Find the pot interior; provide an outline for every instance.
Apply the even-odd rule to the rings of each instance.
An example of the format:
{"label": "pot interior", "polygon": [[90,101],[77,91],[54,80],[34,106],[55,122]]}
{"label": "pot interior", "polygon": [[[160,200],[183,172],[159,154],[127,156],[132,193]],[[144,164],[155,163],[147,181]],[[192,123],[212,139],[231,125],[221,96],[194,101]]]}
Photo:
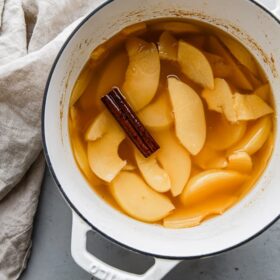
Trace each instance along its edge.
{"label": "pot interior", "polygon": [[278,123],[276,125],[276,137],[273,155],[264,173],[250,193],[236,205],[222,215],[208,221],[197,227],[177,230],[165,228],[140,222],[128,217],[114,209],[99,197],[90,187],[80,172],[73,157],[68,134],[68,112],[70,95],[75,81],[93,49],[126,26],[134,23],[157,18],[184,18],[202,21],[228,32],[242,42],[256,58],[263,69],[270,82],[275,101],[275,110],[279,111],[280,97],[277,93],[280,87],[279,73],[280,67],[280,49],[277,41],[280,35],[280,26],[278,21],[252,1],[239,0],[235,1],[207,0],[190,1],[178,0],[174,1],[162,0],[145,1],[129,0],[116,0],[106,2],[103,6],[92,12],[75,30],[65,44],[54,65],[46,89],[43,117],[43,128],[44,146],[48,163],[57,182],[70,205],[77,212],[91,225],[99,231],[117,242],[139,251],[154,255],[171,258],[181,258],[196,257],[216,253],[235,246],[249,239],[261,231],[276,219],[280,213],[280,205],[277,200],[280,195],[278,184],[280,176],[276,169],[279,158]]}

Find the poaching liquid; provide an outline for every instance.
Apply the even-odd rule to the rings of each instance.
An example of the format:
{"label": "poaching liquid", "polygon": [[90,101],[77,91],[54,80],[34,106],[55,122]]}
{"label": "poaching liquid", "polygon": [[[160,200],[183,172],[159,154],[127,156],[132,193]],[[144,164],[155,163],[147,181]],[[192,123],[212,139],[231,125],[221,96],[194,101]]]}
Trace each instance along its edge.
{"label": "poaching liquid", "polygon": [[[77,164],[92,188],[106,201],[115,208],[138,220],[151,223],[158,223],[170,228],[180,228],[196,226],[206,219],[223,213],[241,199],[254,185],[263,172],[272,153],[274,141],[274,110],[273,99],[268,82],[261,68],[247,49],[232,37],[208,25],[192,21],[166,19],[135,24],[124,29],[94,50],[78,78],[72,92],[69,111],[69,133],[73,151]],[[111,91],[113,87],[118,87],[143,124],[160,146],[159,150],[147,158],[140,153],[101,101],[102,97]]]}

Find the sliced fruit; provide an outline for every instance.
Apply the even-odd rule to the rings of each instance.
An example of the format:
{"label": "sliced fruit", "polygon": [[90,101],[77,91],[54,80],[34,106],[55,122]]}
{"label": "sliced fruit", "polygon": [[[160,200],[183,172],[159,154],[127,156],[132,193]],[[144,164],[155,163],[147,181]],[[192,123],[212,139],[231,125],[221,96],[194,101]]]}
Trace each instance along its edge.
{"label": "sliced fruit", "polygon": [[173,61],[177,61],[178,43],[175,37],[171,35],[172,34],[167,31],[166,31],[161,34],[159,41],[158,50],[159,48],[159,55],[161,59],[169,60]]}
{"label": "sliced fruit", "polygon": [[232,170],[234,170],[243,173],[249,173],[252,171],[253,163],[251,157],[245,152],[239,151],[232,154],[228,157],[228,164],[227,169]]}
{"label": "sliced fruit", "polygon": [[270,132],[270,133],[267,140],[263,146],[261,151],[259,152],[262,153],[266,156],[263,157],[263,161],[261,162],[265,163],[263,162],[268,162],[268,161],[272,154],[272,152],[274,148],[274,143],[275,137],[274,133]]}
{"label": "sliced fruit", "polygon": [[86,69],[83,69],[76,82],[73,89],[70,101],[70,106],[73,106],[78,100],[84,92],[86,88],[89,84],[91,79],[92,70],[88,67],[84,68]]}
{"label": "sliced fruit", "polygon": [[101,45],[99,46],[93,50],[90,56],[91,60],[94,62],[98,61],[101,57],[105,55],[106,51],[106,47],[103,45]]}
{"label": "sliced fruit", "polygon": [[100,98],[106,94],[115,86],[121,87],[122,84],[124,80],[126,70],[128,63],[128,58],[127,54],[123,51],[121,51],[112,56],[110,56],[102,71],[98,80],[98,82],[96,90],[96,99],[100,100]]}
{"label": "sliced fruit", "polygon": [[86,135],[86,139],[89,140],[87,149],[88,157],[88,161],[92,171],[100,178],[107,182],[113,181],[113,179],[127,163],[121,159],[118,153],[118,149],[120,144],[125,137],[124,133],[113,118],[109,114],[109,113],[105,111],[98,116],[90,127]]}
{"label": "sliced fruit", "polygon": [[[274,133],[270,132],[270,133],[267,140],[262,147],[257,153],[255,156],[262,159],[261,161],[255,161],[254,166],[254,173],[257,179],[266,167],[272,154],[274,147],[274,137],[275,137]],[[256,169],[256,173],[255,171]]]}
{"label": "sliced fruit", "polygon": [[93,142],[91,141],[88,142],[88,159],[91,169],[98,177],[107,182],[111,182],[126,164],[126,162],[119,157],[118,152],[118,147],[121,141],[121,138],[117,138],[115,134],[108,134],[100,139]]}
{"label": "sliced fruit", "polygon": [[167,91],[163,91],[160,95],[155,101],[140,111],[138,115],[139,118],[146,127],[155,130],[160,130],[169,127],[173,123],[174,119],[172,112],[171,106]]}
{"label": "sliced fruit", "polygon": [[214,169],[212,170],[208,170],[200,173],[191,178],[189,181],[180,197],[181,200],[184,205],[189,205],[202,202],[213,197],[220,195],[234,195],[241,185],[248,177],[244,175],[235,171],[223,170],[218,170]]}
{"label": "sliced fruit", "polygon": [[210,35],[209,42],[210,51],[219,55],[224,58],[226,62],[230,65],[232,70],[230,78],[232,81],[236,86],[246,90],[252,90],[253,88],[250,82],[247,78],[245,74],[241,71],[234,59],[231,55],[224,47],[216,37]]}
{"label": "sliced fruit", "polygon": [[206,142],[208,146],[216,150],[224,150],[229,148],[240,140],[244,135],[246,131],[247,126],[246,122],[242,121],[235,123],[231,123],[221,114],[214,112],[208,113],[207,118],[207,135]]}
{"label": "sliced fruit", "polygon": [[256,121],[248,130],[243,138],[235,145],[231,148],[230,149],[228,154],[239,151],[243,151],[251,155],[258,151],[263,145],[269,137],[272,125],[271,117],[267,116]]}
{"label": "sliced fruit", "polygon": [[160,31],[168,31],[172,32],[176,34],[189,33],[197,33],[201,32],[201,29],[198,27],[194,25],[184,22],[176,22],[170,21],[168,22],[160,22],[152,24],[150,27],[151,30]]}
{"label": "sliced fruit", "polygon": [[238,198],[234,196],[226,195],[216,197],[200,205],[195,206],[190,208],[176,210],[171,214],[165,218],[164,218],[163,222],[163,226],[170,228],[180,228],[193,227],[199,225],[202,221],[206,219],[210,216],[216,215],[220,215],[223,213],[231,206],[236,202]]}
{"label": "sliced fruit", "polygon": [[238,120],[254,120],[266,115],[269,114],[273,113],[273,109],[268,105],[259,97],[257,95],[251,94],[245,94],[235,93],[233,96],[233,104],[237,117]]}
{"label": "sliced fruit", "polygon": [[250,70],[254,75],[258,75],[258,70],[257,65],[254,59],[248,50],[240,43],[236,40],[228,36],[222,35],[218,37],[228,49],[231,53],[239,62]]}
{"label": "sliced fruit", "polygon": [[155,155],[149,156],[151,157],[146,158],[135,149],[135,158],[139,169],[146,182],[148,183],[150,187],[159,192],[165,192],[171,189],[171,184],[169,176],[165,170],[161,168],[156,159]]}
{"label": "sliced fruit", "polygon": [[[89,83],[84,92],[80,97],[75,105],[85,112],[89,110],[93,110],[93,109],[97,104],[98,108],[101,102],[100,101],[95,99],[96,93],[96,86],[98,83],[98,75],[92,75],[92,77]],[[93,117],[88,114],[87,115],[88,118]]]}
{"label": "sliced fruit", "polygon": [[174,208],[173,204],[167,197],[163,195],[158,193],[150,188],[140,177],[132,172],[128,172],[122,171],[113,181],[110,185],[110,189],[112,194],[119,205],[127,214],[133,217],[142,221],[149,222],[155,222],[160,220],[169,214]]}
{"label": "sliced fruit", "polygon": [[212,68],[214,77],[221,78],[226,78],[230,76],[231,70],[231,66],[227,63],[226,62],[224,58],[218,55],[207,52],[204,52],[204,54],[209,62]]}
{"label": "sliced fruit", "polygon": [[95,175],[91,170],[90,166],[89,165],[86,150],[86,146],[84,145],[82,140],[74,130],[73,124],[70,121],[69,125],[69,129],[71,134],[71,143],[74,156],[79,167],[82,172],[89,181],[95,186],[101,182]]}
{"label": "sliced fruit", "polygon": [[155,133],[154,136],[156,140],[159,144],[160,148],[156,155],[157,159],[163,168],[168,174],[170,178],[171,184],[171,192],[173,196],[179,195],[182,191],[189,178],[191,169],[191,161],[190,156],[188,152],[178,141],[175,136],[173,131],[169,130],[165,130],[160,132]]}
{"label": "sliced fruit", "polygon": [[146,31],[147,30],[147,26],[145,22],[140,22],[135,24],[134,24],[127,27],[123,29],[122,29],[121,33],[125,35],[126,36],[128,36],[135,35],[133,36],[140,35]]}
{"label": "sliced fruit", "polygon": [[241,196],[245,195],[256,183],[266,170],[267,165],[270,159],[274,146],[274,134],[276,133],[270,132],[268,138],[261,148],[252,156],[253,162],[253,170],[250,175],[250,180],[248,180],[244,186],[243,185]]}
{"label": "sliced fruit", "polygon": [[259,97],[264,101],[267,102],[269,101],[270,93],[270,88],[269,84],[265,84],[261,86],[254,91],[254,95],[258,96]]}
{"label": "sliced fruit", "polygon": [[117,124],[112,117],[107,111],[103,111],[96,117],[88,128],[85,135],[85,139],[88,141],[94,141],[100,138],[106,133],[107,133],[110,128],[110,124],[112,124],[114,128]]}
{"label": "sliced fruit", "polygon": [[221,113],[223,113],[227,119],[231,122],[236,122],[237,120],[235,111],[233,105],[232,92],[228,84],[224,79],[216,78],[215,78],[214,82],[214,86],[213,90],[208,89],[204,89],[202,93],[202,97],[206,100],[209,110],[212,110]]}
{"label": "sliced fruit", "polygon": [[209,146],[206,143],[203,148],[197,155],[193,157],[194,163],[198,166],[203,169],[216,169],[225,168],[227,165],[227,161],[223,153],[219,151],[213,149]]}
{"label": "sliced fruit", "polygon": [[253,94],[242,94],[236,93],[232,94],[232,92],[229,86],[226,81],[222,79],[216,78],[214,82],[215,86],[213,90],[205,89],[203,90],[202,95],[206,101],[209,109],[224,114],[227,119],[231,122],[234,122],[246,120],[253,120],[261,117],[265,115],[273,113],[273,109],[268,105],[259,97]]}
{"label": "sliced fruit", "polygon": [[178,46],[178,61],[181,67],[182,71],[188,78],[204,87],[208,88],[213,89],[214,85],[214,81],[213,72],[211,67],[208,61],[203,52],[196,48],[190,44],[181,40],[180,39]]}
{"label": "sliced fruit", "polygon": [[121,143],[119,146],[118,151],[120,158],[127,161],[127,163],[123,169],[121,170],[126,170],[131,171],[137,169],[137,165],[135,161],[134,152],[134,146],[129,137],[126,137]]}
{"label": "sliced fruit", "polygon": [[159,84],[160,70],[160,63],[158,51],[154,43],[148,43],[141,39],[135,37],[127,40],[126,47],[128,53],[129,59],[129,64],[125,76],[125,80],[123,86],[123,90],[130,104],[134,109],[134,110],[138,111],[147,105],[153,98],[156,93]]}
{"label": "sliced fruit", "polygon": [[77,137],[73,137],[72,135],[72,145],[75,158],[81,170],[88,180],[90,180],[91,184],[96,185],[96,184],[100,184],[101,181],[98,179],[92,171],[89,165],[86,151],[83,145],[81,140]]}
{"label": "sliced fruit", "polygon": [[176,135],[182,144],[190,153],[194,155],[198,153],[202,148],[205,142],[206,136],[206,125],[203,105],[201,100],[197,93],[190,87],[186,84],[180,81],[173,77],[168,77],[168,88],[171,101],[173,109],[175,120],[175,127]]}
{"label": "sliced fruit", "polygon": [[248,68],[241,64],[238,65],[241,70],[249,81],[253,88],[254,89],[259,88],[257,87],[261,86],[262,82],[259,77],[259,76],[254,75]]}
{"label": "sliced fruit", "polygon": [[76,131],[77,131],[80,133],[84,134],[84,133],[88,126],[92,118],[90,115],[85,114],[83,108],[78,104],[71,106],[69,112],[70,118],[72,122],[72,124]]}
{"label": "sliced fruit", "polygon": [[78,130],[79,130],[79,128],[81,121],[79,110],[76,106],[71,106],[69,111],[71,120],[72,122],[73,127]]}

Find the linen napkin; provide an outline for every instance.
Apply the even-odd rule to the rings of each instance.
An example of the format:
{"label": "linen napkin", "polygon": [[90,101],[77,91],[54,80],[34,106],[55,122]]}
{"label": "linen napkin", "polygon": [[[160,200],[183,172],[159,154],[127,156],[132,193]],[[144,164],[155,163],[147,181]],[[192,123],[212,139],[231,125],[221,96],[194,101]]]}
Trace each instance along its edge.
{"label": "linen napkin", "polygon": [[33,218],[36,210],[45,165],[41,150],[40,119],[42,99],[47,77],[53,62],[62,44],[83,16],[98,6],[103,1],[99,0],[4,0],[0,0],[0,280],[13,279],[18,279],[26,264],[30,251]]}

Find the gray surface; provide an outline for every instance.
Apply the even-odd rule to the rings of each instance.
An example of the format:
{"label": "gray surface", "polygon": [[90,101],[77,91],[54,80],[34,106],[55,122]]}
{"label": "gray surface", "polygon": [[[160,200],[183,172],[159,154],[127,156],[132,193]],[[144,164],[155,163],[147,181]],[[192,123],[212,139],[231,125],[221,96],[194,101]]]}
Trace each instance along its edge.
{"label": "gray surface", "polygon": [[[71,258],[70,251],[71,213],[68,207],[58,191],[48,171],[47,170],[42,190],[38,213],[36,218],[33,241],[33,248],[28,267],[21,280],[91,280],[91,276],[78,267]],[[251,279],[258,280],[280,280],[280,222],[278,222],[258,238],[239,248],[221,255],[207,259],[188,261],[184,261],[164,278],[166,280],[194,280],[224,280],[228,279],[233,280]],[[133,271],[137,272],[141,272],[148,266],[151,261],[149,258],[141,256],[132,256],[128,252],[113,245],[96,234],[91,234],[89,246],[90,250],[94,250],[102,258],[108,260],[121,267],[128,268]],[[256,220],[258,217],[258,213],[256,213]]]}

